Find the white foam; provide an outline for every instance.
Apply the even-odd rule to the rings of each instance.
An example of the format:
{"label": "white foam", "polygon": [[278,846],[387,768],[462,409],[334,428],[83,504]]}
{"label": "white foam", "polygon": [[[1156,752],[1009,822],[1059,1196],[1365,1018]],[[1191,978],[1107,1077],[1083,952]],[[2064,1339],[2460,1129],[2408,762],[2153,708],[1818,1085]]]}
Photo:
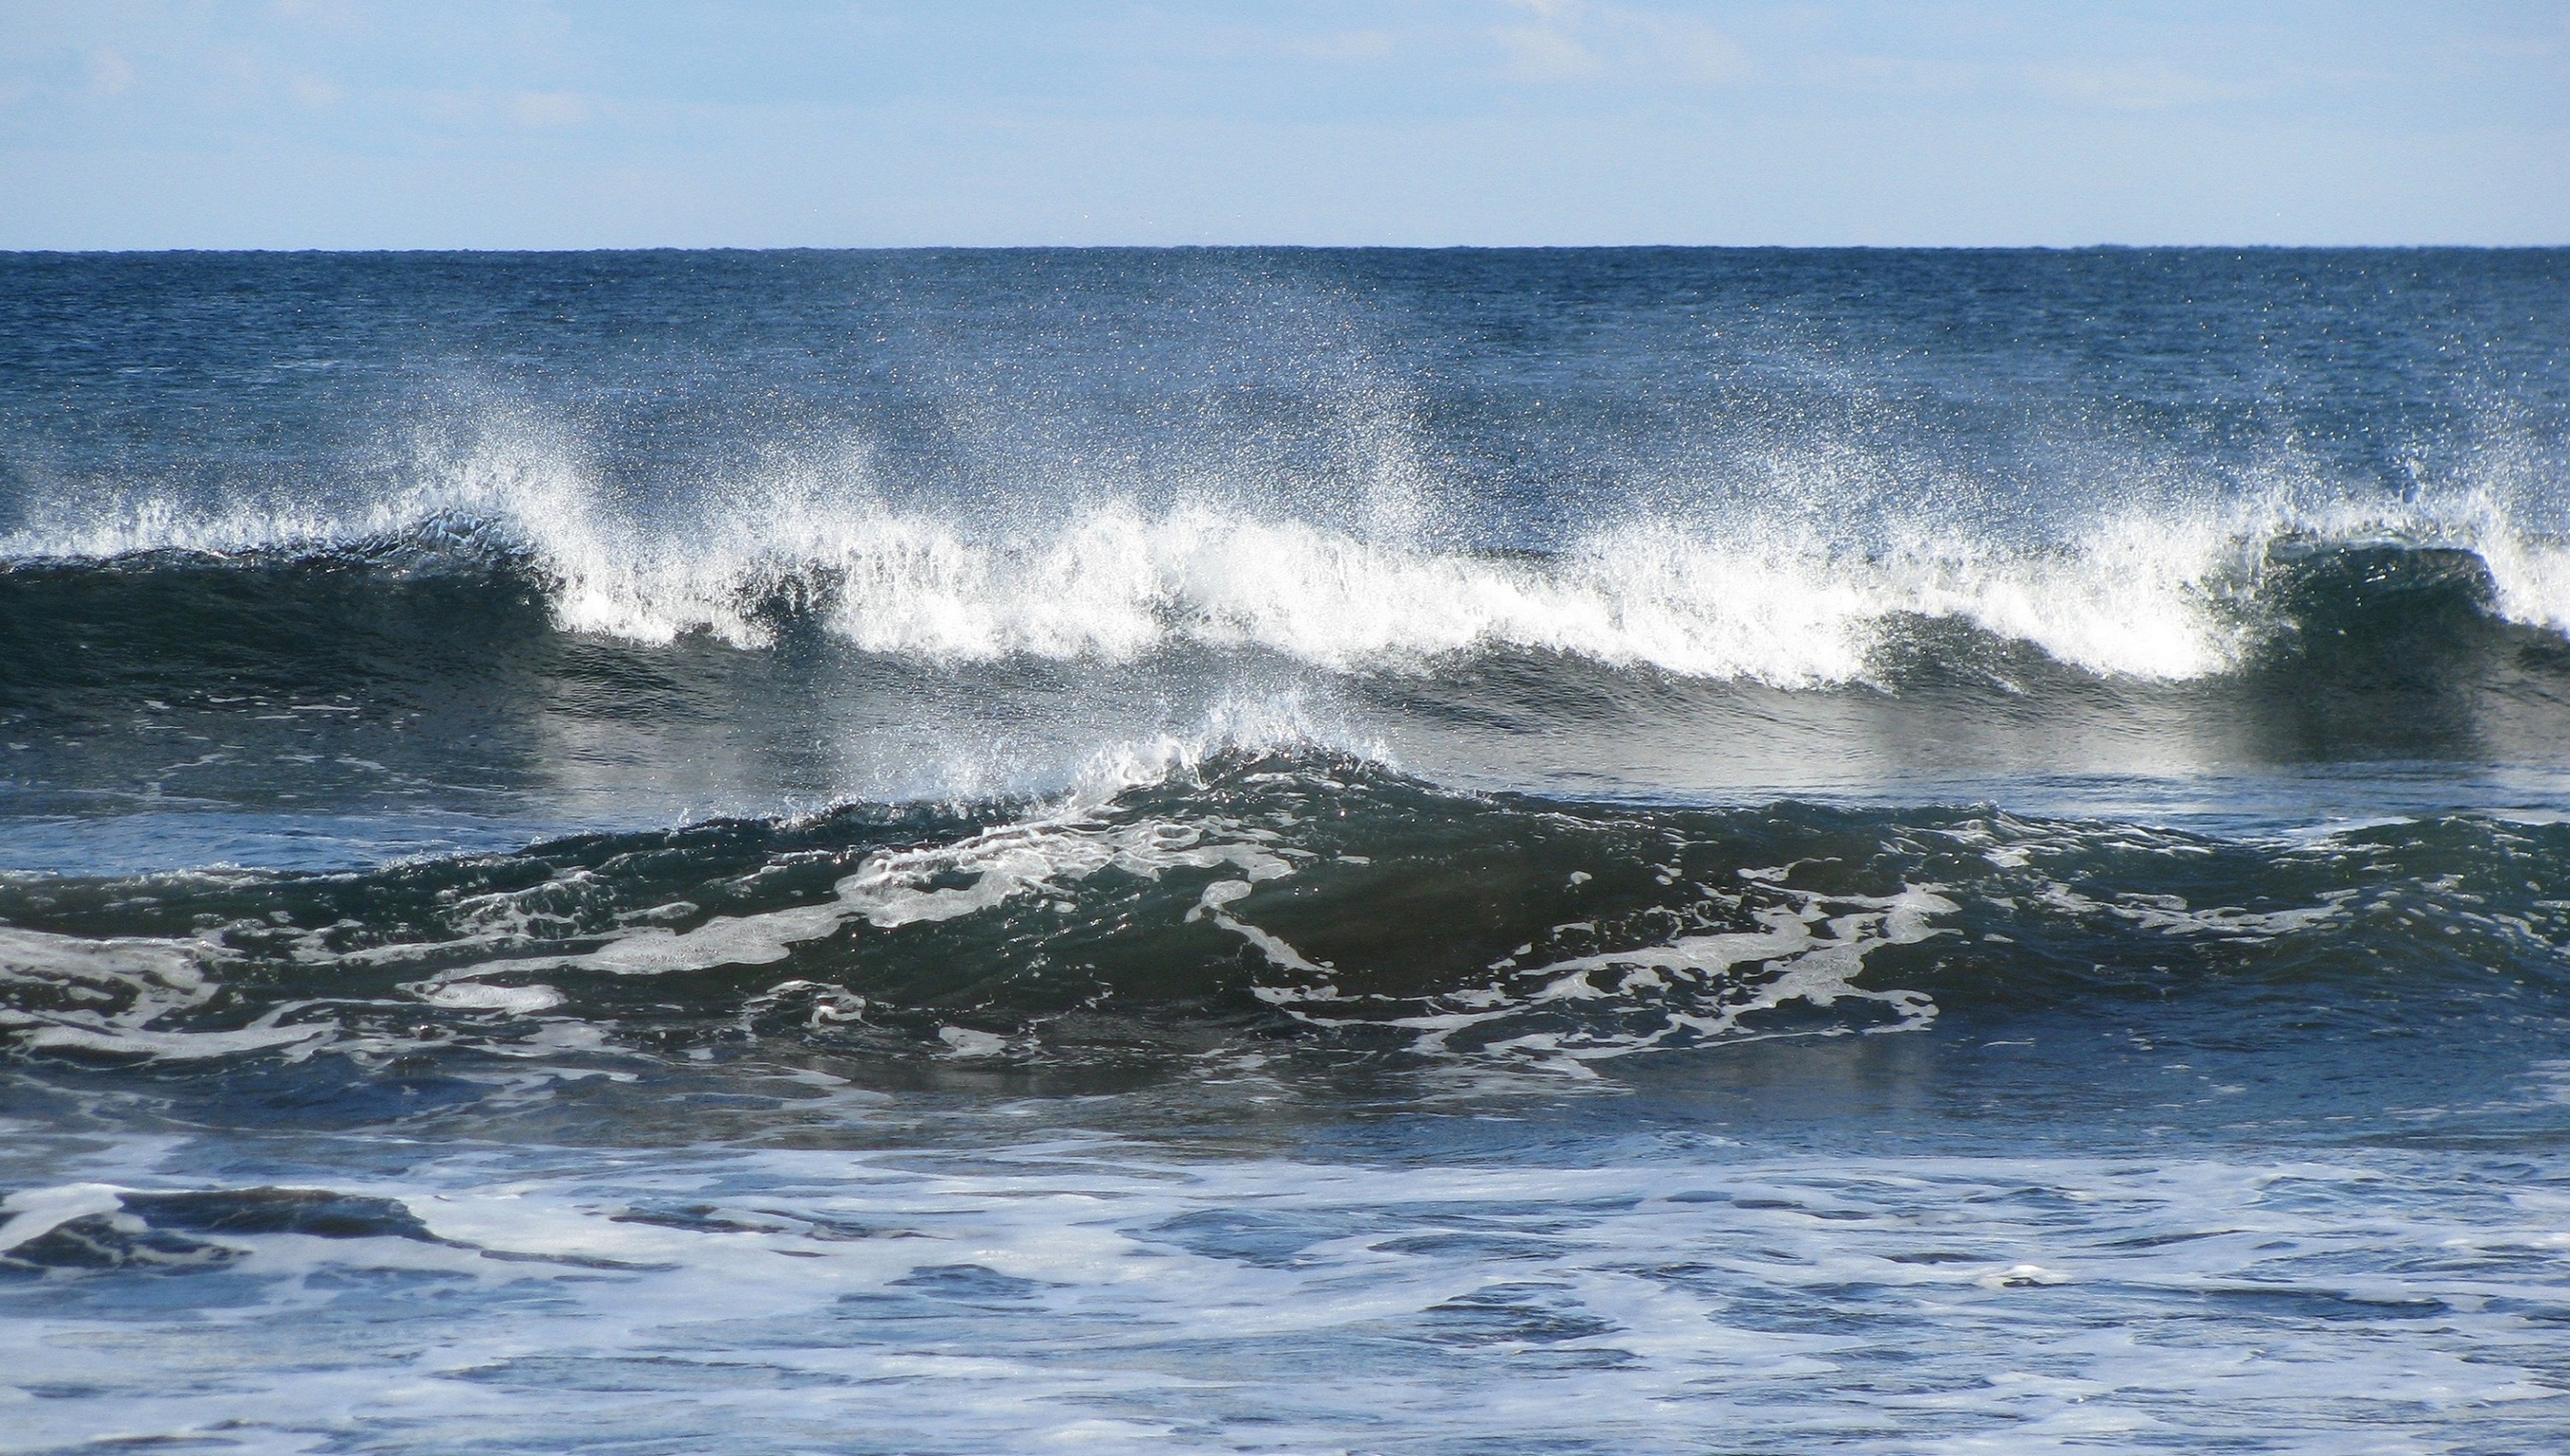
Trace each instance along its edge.
{"label": "white foam", "polygon": [[864,925],[878,932],[961,918],[1015,904],[1067,900],[1076,885],[1105,870],[1148,881],[1178,869],[1228,869],[1254,882],[1288,876],[1305,853],[1282,845],[1272,829],[1221,818],[1121,817],[1111,811],[1119,794],[1194,775],[1217,752],[1252,753],[1309,742],[1290,703],[1223,707],[1194,735],[1166,735],[1096,753],[1068,793],[1016,821],[984,830],[955,843],[875,853],[835,884],[829,901],[752,914],[711,917],[684,931],[649,922],[660,910],[643,911],[587,952],[526,954],[560,935],[559,919],[530,907],[587,872],[523,891],[483,897],[457,905],[452,921],[467,934],[442,940],[369,947],[336,958],[377,965],[476,951],[486,956],[403,987],[431,1004],[458,1009],[542,1010],[559,1000],[552,987],[503,985],[496,981],[566,969],[644,975],[781,961],[796,947]]}
{"label": "white foam", "polygon": [[997,1034],[948,1024],[939,1028],[939,1037],[950,1049],[950,1055],[960,1058],[978,1058],[1000,1055],[1007,1050],[1007,1039]]}
{"label": "white foam", "polygon": [[[1740,1449],[1888,1452],[2218,1446],[2253,1428],[2275,1450],[2555,1449],[2570,1412],[2557,1380],[2558,1330],[2525,1316],[2562,1299],[2561,1209],[2467,1159],[2343,1150],[2324,1166],[2215,1147],[2110,1156],[1954,1156],[1705,1145],[1678,1133],[1564,1142],[1532,1164],[1468,1154],[1373,1164],[1041,1136],[969,1151],[662,1150],[647,1158],[483,1144],[416,1148],[397,1175],[355,1152],[324,1182],[347,1195],[398,1199],[443,1242],[230,1231],[205,1236],[232,1250],[219,1319],[171,1317],[172,1292],[99,1276],[82,1298],[29,1301],[0,1330],[13,1386],[5,1444],[50,1450],[109,1440],[221,1438],[249,1449],[299,1449],[316,1439],[426,1447],[804,1445],[859,1429],[876,1445],[932,1451],[1511,1449],[1576,1419],[1614,1450],[1700,1451],[1710,1430]],[[118,1189],[88,1184],[30,1190],[9,1203],[14,1222],[109,1212]],[[1312,1379],[1362,1353],[1362,1379]],[[167,1187],[151,1167],[125,1181]]]}
{"label": "white foam", "polygon": [[[895,935],[1013,908],[1071,910],[1098,875],[1151,883],[1182,870],[1209,876],[1181,918],[1208,922],[1254,947],[1271,973],[1253,974],[1247,991],[1312,1025],[1400,1029],[1421,1054],[1548,1062],[1558,1070],[1673,1043],[1740,1034],[1754,1014],[1797,1002],[1823,1008],[1856,999],[1889,1008],[1893,1030],[1926,1025],[1936,1009],[1924,995],[1856,985],[1872,950],[1940,933],[1929,921],[1955,908],[1928,886],[1881,898],[1804,893],[1781,885],[1782,871],[1753,876],[1760,930],[1702,933],[1522,967],[1513,956],[1492,967],[1489,983],[1399,997],[1342,992],[1337,970],[1256,921],[1256,890],[1340,857],[1290,843],[1291,817],[1208,814],[1192,796],[1164,811],[1131,792],[1198,776],[1210,755],[1303,743],[1291,703],[1230,707],[1197,734],[1156,738],[1097,755],[1075,790],[1019,818],[946,843],[868,853],[816,903],[704,918],[686,902],[642,907],[596,925],[576,908],[604,892],[592,870],[569,869],[540,884],[458,900],[441,911],[439,933],[414,941],[333,950],[317,932],[297,937],[291,952],[303,968],[420,966],[427,972],[398,989],[439,1010],[544,1018],[571,998],[547,979],[568,972],[640,977],[775,964],[815,941]],[[0,975],[97,984],[97,1010],[0,1013],[25,1045],[192,1059],[286,1047],[298,1058],[331,1043],[356,1056],[388,1050],[384,1036],[351,1033],[289,1001],[243,1025],[199,1031],[172,1025],[177,1013],[203,1009],[221,991],[214,972],[231,953],[200,940],[90,940],[0,927]],[[796,986],[812,994],[811,1023],[861,1019],[866,1003],[841,990],[788,979],[769,992],[771,1004]],[[585,1031],[599,1050],[604,1032],[571,1016],[544,1025]],[[993,1055],[1000,1046],[947,1038],[956,1054]],[[1601,1001],[1602,1016],[1557,1014],[1579,1001]]]}
{"label": "white foam", "polygon": [[[553,581],[554,612],[565,629],[660,643],[697,631],[746,647],[773,639],[760,605],[777,594],[823,604],[830,628],[865,650],[953,661],[1023,655],[1126,659],[1179,642],[1265,650],[1333,669],[1417,667],[1446,654],[1497,647],[1554,651],[1694,676],[1812,687],[1859,677],[1888,622],[1903,614],[1961,617],[2091,670],[2169,677],[2219,669],[2234,649],[2203,588],[2221,553],[2145,522],[2116,527],[2093,547],[2058,556],[2011,556],[1946,543],[1867,556],[1806,540],[1708,541],[1667,526],[1600,533],[1555,559],[1531,561],[1375,544],[1318,525],[1184,509],[1152,518],[1118,505],[1083,512],[1039,536],[976,535],[951,522],[848,501],[766,500],[740,515],[652,530],[616,520],[559,482],[544,490],[466,491],[439,511],[492,507]],[[11,554],[109,555],[153,546],[227,552],[257,546],[292,547],[387,534],[406,524],[400,502],[340,523],[254,513],[197,526],[150,502],[126,518],[0,548]]]}
{"label": "white foam", "polygon": [[[565,991],[530,978],[565,970],[642,976],[781,962],[799,945],[858,930],[880,934],[1033,903],[1068,908],[1077,885],[1104,871],[1148,882],[1175,870],[1215,870],[1258,882],[1289,876],[1309,854],[1284,844],[1275,829],[1218,816],[1131,815],[1119,808],[1119,795],[1201,775],[1209,759],[1315,745],[1297,699],[1220,704],[1193,733],[1159,735],[1095,752],[1068,791],[1017,819],[948,844],[875,853],[837,881],[828,900],[748,914],[711,916],[681,931],[661,921],[694,915],[692,905],[672,904],[624,912],[606,929],[585,931],[567,908],[602,892],[594,871],[573,868],[535,886],[459,899],[444,909],[440,936],[339,950],[317,931],[295,937],[289,952],[306,972],[336,965],[373,969],[448,962],[398,990],[438,1009],[536,1016],[565,1004]],[[214,1006],[224,992],[220,974],[237,956],[210,938],[89,938],[0,925],[0,985],[19,983],[38,992],[0,1008],[0,1031],[23,1046],[186,1061],[285,1047],[296,1058],[333,1044],[355,1054],[385,1049],[379,1037],[343,1035],[340,1023],[291,1000],[237,1026],[192,1030],[179,1018]],[[822,988],[810,1015],[820,1021],[856,1019],[864,1003],[836,988]],[[586,949],[562,949],[565,939],[589,942]]]}
{"label": "white foam", "polygon": [[291,1002],[275,1006],[241,1027],[221,1029],[180,1029],[156,1023],[209,1006],[222,989],[211,969],[225,957],[216,947],[198,940],[137,937],[84,938],[0,924],[0,982],[43,989],[41,1006],[28,997],[0,1009],[0,1031],[13,1032],[22,1047],[140,1055],[167,1060],[201,1059],[312,1041],[335,1030],[326,1019],[280,1025],[282,1017],[303,1008]]}
{"label": "white foam", "polygon": [[107,1184],[83,1183],[19,1191],[0,1201],[0,1212],[9,1215],[5,1222],[0,1222],[0,1252],[9,1251],[44,1236],[63,1224],[94,1215],[118,1213],[122,1207],[120,1189]]}
{"label": "white foam", "polygon": [[[1463,1033],[1480,1032],[1469,1052],[1480,1057],[1523,1058],[1582,1075],[1580,1064],[1693,1040],[1756,1034],[1745,1018],[1797,1002],[1825,1009],[1843,1000],[1873,1001],[1889,1009],[1899,1031],[1926,1027],[1937,1013],[1932,1000],[1916,990],[1857,986],[1868,955],[1885,945],[1913,943],[1944,932],[1928,919],[1960,909],[1929,887],[1910,887],[1891,897],[1826,896],[1774,887],[1786,902],[1753,911],[1761,930],[1682,935],[1665,942],[1516,966],[1513,955],[1492,967],[1497,977],[1485,985],[1437,993],[1417,1012],[1383,1015],[1384,995],[1342,991],[1335,966],[1310,960],[1282,939],[1226,910],[1253,891],[1245,882],[1216,882],[1192,911],[1245,938],[1276,967],[1308,977],[1297,983],[1254,986],[1255,995],[1298,1019],[1321,1026],[1392,1026],[1412,1033],[1411,1050],[1428,1055],[1448,1054]],[[1547,1013],[1585,1001],[1627,1012],[1610,1025],[1546,1026]],[[1512,1026],[1531,1022],[1537,1028],[1507,1034]]]}
{"label": "white foam", "polygon": [[528,1014],[558,1006],[565,998],[558,989],[545,985],[507,986],[475,982],[457,982],[430,987],[420,994],[425,1003],[444,1009],[486,1009]]}
{"label": "white foam", "polygon": [[[1499,647],[1554,651],[1692,676],[1810,688],[1860,679],[1889,626],[1906,615],[1958,619],[2096,673],[2183,680],[2235,666],[2251,639],[2229,604],[2276,543],[2407,543],[2474,550],[2489,567],[2500,612],[2517,621],[2570,633],[2570,546],[2549,530],[2549,484],[2514,456],[2480,463],[2481,478],[2401,501],[2326,489],[2298,474],[2195,493],[2068,481],[2061,500],[2134,501],[2002,542],[1983,520],[1886,516],[1873,476],[1786,470],[1766,497],[1696,507],[1670,492],[1656,517],[1617,518],[1542,560],[1437,548],[1418,534],[1416,509],[1368,509],[1343,522],[1233,504],[1151,509],[1115,498],[997,514],[987,508],[902,508],[874,488],[865,456],[702,482],[686,501],[642,503],[599,485],[570,444],[522,421],[503,420],[463,453],[425,448],[400,482],[334,503],[252,497],[198,504],[146,492],[66,491],[30,504],[20,528],[0,536],[0,560],[110,557],[140,551],[295,551],[380,543],[428,528],[472,526],[525,551],[548,580],[563,627],[656,643],[699,632],[746,647],[772,641],[771,601],[797,602],[864,649],[950,662],[1010,656],[1127,659],[1181,643],[1260,649],[1332,669],[1410,670],[1450,653]],[[1394,494],[1415,508],[1427,483],[1408,459]]]}
{"label": "white foam", "polygon": [[[1887,626],[1903,615],[1958,617],[2087,669],[2159,677],[2196,676],[2230,664],[2241,645],[2208,586],[2234,553],[2218,532],[2170,533],[2161,522],[2122,523],[2076,553],[2014,556],[1940,542],[1863,555],[1806,540],[1710,541],[1668,525],[1600,532],[1558,557],[1536,561],[1382,545],[1302,522],[1242,519],[1190,508],[1154,518],[1113,507],[1071,520],[1059,534],[1031,544],[974,540],[949,527],[893,517],[851,524],[799,569],[830,585],[833,628],[868,649],[963,660],[1008,655],[1127,657],[1177,641],[1268,651],[1333,669],[1414,669],[1449,654],[1499,647],[1558,652],[1687,675],[1801,687],[1845,682],[1862,675]],[[694,628],[754,642],[759,629],[709,606],[713,594],[696,583],[570,612],[566,621],[656,637]]]}
{"label": "white foam", "polygon": [[2259,499],[2194,510],[2138,507],[2096,518],[2052,546],[2004,545],[1973,535],[1971,524],[1920,520],[1861,539],[1829,535],[1808,513],[1636,520],[1597,529],[1551,558],[1505,558],[1364,536],[1336,525],[1204,505],[1155,511],[1109,501],[1031,521],[899,509],[868,489],[862,472],[710,486],[687,506],[620,508],[561,457],[541,451],[497,449],[447,465],[435,484],[392,490],[339,514],[288,503],[236,503],[207,514],[149,497],[62,506],[0,541],[0,558],[110,556],[142,549],[299,549],[383,540],[434,522],[482,521],[526,552],[549,581],[563,627],[655,643],[698,632],[750,648],[773,640],[769,602],[796,602],[863,649],[950,662],[1006,657],[1128,659],[1179,644],[1263,650],[1331,669],[1413,670],[1448,654],[1500,647],[1559,652],[1690,676],[1809,688],[1857,680],[1895,622],[1913,616],[1962,620],[2088,671],[2162,679],[2197,677],[2236,665],[2250,638],[2229,603],[2277,540],[2400,541],[2475,549],[2490,566],[2501,610],[2514,619],[2570,631],[2570,548],[2528,529],[2490,492],[2422,504],[2311,506]]}

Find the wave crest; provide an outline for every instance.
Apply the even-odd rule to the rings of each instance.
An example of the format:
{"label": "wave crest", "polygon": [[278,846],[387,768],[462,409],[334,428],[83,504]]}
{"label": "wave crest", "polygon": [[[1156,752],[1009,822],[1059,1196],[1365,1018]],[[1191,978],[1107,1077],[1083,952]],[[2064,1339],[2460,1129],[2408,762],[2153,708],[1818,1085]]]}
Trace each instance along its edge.
{"label": "wave crest", "polygon": [[656,644],[698,634],[756,649],[809,625],[868,652],[954,662],[1016,657],[1127,661],[1177,647],[1264,651],[1333,671],[1417,672],[1454,655],[1490,650],[1543,651],[1682,676],[1811,689],[1863,680],[1904,621],[1954,620],[2087,673],[2175,682],[2237,669],[2280,627],[2260,594],[2275,566],[2324,548],[2387,545],[2472,552],[2488,573],[2490,611],[2521,624],[2570,633],[2570,548],[2517,528],[2489,498],[2386,510],[2134,511],[2089,523],[2072,545],[2004,545],[1928,527],[1858,547],[1811,527],[1664,518],[1598,528],[1553,554],[1495,552],[1373,538],[1331,525],[1198,504],[1151,513],[1123,501],[1089,505],[1039,521],[988,521],[895,506],[857,486],[802,481],[738,493],[694,514],[614,508],[571,471],[506,461],[339,516],[287,508],[195,514],[150,498],[0,538],[0,558],[22,563],[173,553],[265,559],[335,553],[417,567],[427,558],[512,559],[540,581],[560,628]]}

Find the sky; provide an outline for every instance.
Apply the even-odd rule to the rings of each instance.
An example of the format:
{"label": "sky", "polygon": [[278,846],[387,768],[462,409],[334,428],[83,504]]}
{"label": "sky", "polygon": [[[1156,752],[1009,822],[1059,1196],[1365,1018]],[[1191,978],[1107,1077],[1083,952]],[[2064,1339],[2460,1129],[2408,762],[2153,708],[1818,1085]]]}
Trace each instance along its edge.
{"label": "sky", "polygon": [[0,0],[0,248],[325,248],[1135,244],[2570,244],[2570,0],[2296,3],[1679,3],[1675,0],[1276,0],[852,3],[534,0]]}

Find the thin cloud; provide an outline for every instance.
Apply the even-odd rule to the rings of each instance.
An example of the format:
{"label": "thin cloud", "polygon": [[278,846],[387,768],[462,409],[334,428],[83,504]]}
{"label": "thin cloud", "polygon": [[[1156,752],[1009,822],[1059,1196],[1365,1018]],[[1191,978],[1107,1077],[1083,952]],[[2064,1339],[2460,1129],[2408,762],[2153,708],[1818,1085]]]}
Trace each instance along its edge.
{"label": "thin cloud", "polygon": [[1533,23],[1499,27],[1491,34],[1507,59],[1501,74],[1519,82],[1554,82],[1610,78],[1685,84],[1734,80],[1749,74],[1744,53],[1725,33],[1695,17],[1627,6],[1581,3],[1577,0],[1511,0],[1512,8],[1532,14]]}
{"label": "thin cloud", "polygon": [[89,90],[93,96],[110,97],[123,94],[133,86],[136,76],[134,69],[116,49],[103,47],[91,52],[88,58]]}
{"label": "thin cloud", "polygon": [[511,99],[508,110],[509,117],[520,126],[535,129],[559,129],[577,127],[590,120],[591,108],[586,98],[574,93],[554,92],[521,92]]}
{"label": "thin cloud", "polygon": [[271,0],[270,12],[280,19],[325,30],[346,31],[355,29],[359,22],[354,10],[343,0]]}
{"label": "thin cloud", "polygon": [[2024,77],[2036,89],[2053,99],[2098,108],[2123,111],[2161,111],[2243,99],[2258,95],[2264,88],[2220,81],[2166,67],[2029,67]]}
{"label": "thin cloud", "polygon": [[1584,78],[1596,75],[1607,69],[1603,60],[1576,40],[1556,30],[1531,26],[1501,28],[1493,35],[1509,58],[1503,74],[1512,80],[1540,82]]}
{"label": "thin cloud", "polygon": [[1283,47],[1286,53],[1301,59],[1337,64],[1363,64],[1389,59],[1397,49],[1396,37],[1390,32],[1381,30],[1360,30],[1292,40]]}

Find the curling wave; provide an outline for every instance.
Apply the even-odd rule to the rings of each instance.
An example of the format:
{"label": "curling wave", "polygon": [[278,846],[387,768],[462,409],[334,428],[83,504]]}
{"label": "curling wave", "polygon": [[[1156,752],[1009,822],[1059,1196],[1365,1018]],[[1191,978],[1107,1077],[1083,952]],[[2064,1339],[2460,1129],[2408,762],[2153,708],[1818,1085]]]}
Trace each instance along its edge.
{"label": "curling wave", "polygon": [[486,515],[449,506],[341,523],[254,513],[209,526],[154,507],[78,531],[22,532],[0,545],[0,603],[8,629],[40,650],[57,623],[105,601],[124,614],[163,611],[174,624],[227,612],[380,619],[379,592],[434,602],[417,624],[461,612],[503,636],[550,628],[653,645],[696,634],[751,649],[814,630],[862,652],[948,663],[1021,657],[1128,662],[1174,648],[1260,651],[1337,672],[1422,673],[1471,654],[1533,651],[1693,679],[1807,689],[1881,680],[1924,624],[1947,623],[2087,675],[2183,682],[2240,670],[2390,601],[2442,594],[2433,610],[2560,633],[2570,629],[2570,551],[2482,508],[2437,514],[2166,520],[2136,515],[2101,523],[2072,548],[2007,548],[1931,538],[1859,550],[1805,535],[1785,540],[1638,526],[1600,532],[1555,554],[1488,553],[1385,544],[1301,521],[1255,519],[1189,507],[1154,517],[1117,505],[1073,515],[1047,532],[979,532],[927,515],[782,497],[698,527],[645,528],[608,521],[579,494]]}

